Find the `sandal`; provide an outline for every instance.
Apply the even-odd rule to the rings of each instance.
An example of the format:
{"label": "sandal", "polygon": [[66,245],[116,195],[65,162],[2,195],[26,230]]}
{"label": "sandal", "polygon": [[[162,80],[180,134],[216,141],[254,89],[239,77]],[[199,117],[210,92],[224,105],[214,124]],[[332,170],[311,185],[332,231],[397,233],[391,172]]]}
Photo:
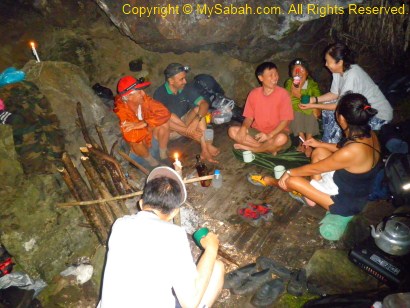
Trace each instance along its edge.
{"label": "sandal", "polygon": [[273,219],[273,213],[271,210],[271,205],[266,203],[260,204],[258,204],[248,203],[247,206],[254,211],[260,215],[262,219],[263,219],[266,221],[272,221]]}
{"label": "sandal", "polygon": [[306,206],[308,205],[304,197],[300,193],[296,191],[291,191],[293,192],[289,192],[289,196],[290,196],[294,199]]}
{"label": "sandal", "polygon": [[256,186],[260,186],[263,187],[267,186],[267,183],[262,179],[265,177],[259,174],[248,174],[247,177],[247,181]]}
{"label": "sandal", "polygon": [[240,218],[252,226],[256,227],[259,226],[262,218],[260,214],[253,210],[249,208],[241,208],[237,210],[237,214],[238,214]]}

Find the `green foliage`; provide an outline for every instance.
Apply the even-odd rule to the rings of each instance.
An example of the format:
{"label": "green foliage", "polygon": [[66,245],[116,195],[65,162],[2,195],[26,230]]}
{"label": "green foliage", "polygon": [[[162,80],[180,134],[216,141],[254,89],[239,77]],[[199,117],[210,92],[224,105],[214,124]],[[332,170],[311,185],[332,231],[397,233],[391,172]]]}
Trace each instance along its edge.
{"label": "green foliage", "polygon": [[[278,165],[285,165],[286,169],[298,167],[309,163],[311,161],[302,153],[295,151],[294,146],[288,150],[282,153],[278,153],[275,157],[271,154],[267,153],[255,153],[255,159],[250,163],[253,164],[269,170],[269,171],[273,172],[274,167]],[[233,149],[233,154],[238,160],[243,161],[242,150]]]}

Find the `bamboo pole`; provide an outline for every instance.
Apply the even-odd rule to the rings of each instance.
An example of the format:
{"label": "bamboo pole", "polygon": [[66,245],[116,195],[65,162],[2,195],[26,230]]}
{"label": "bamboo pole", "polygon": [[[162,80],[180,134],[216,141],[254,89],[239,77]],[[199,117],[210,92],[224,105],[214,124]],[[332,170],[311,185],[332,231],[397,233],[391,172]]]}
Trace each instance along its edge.
{"label": "bamboo pole", "polygon": [[[143,190],[131,193],[124,195],[114,197],[105,199],[76,202],[59,203],[57,206],[62,207],[68,207],[75,206],[88,205],[110,201],[114,201],[117,200],[130,198],[142,195],[144,191],[141,191]],[[190,179],[185,179],[184,182],[186,184],[192,183],[205,180],[209,180],[213,178],[213,175],[210,175],[206,176],[198,177]]]}

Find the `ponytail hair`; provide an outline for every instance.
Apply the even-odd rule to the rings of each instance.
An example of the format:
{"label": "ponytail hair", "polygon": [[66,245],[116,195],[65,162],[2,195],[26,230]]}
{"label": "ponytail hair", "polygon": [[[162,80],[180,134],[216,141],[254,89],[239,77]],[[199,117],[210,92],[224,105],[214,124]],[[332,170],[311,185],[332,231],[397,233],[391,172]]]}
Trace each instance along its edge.
{"label": "ponytail hair", "polygon": [[356,93],[348,92],[339,99],[336,109],[336,114],[344,117],[349,127],[350,133],[362,135],[370,135],[371,129],[369,125],[369,121],[379,112],[371,106],[363,95]]}
{"label": "ponytail hair", "polygon": [[355,56],[354,52],[350,50],[348,46],[343,43],[339,42],[330,45],[326,48],[324,54],[328,54],[333,58],[335,59],[336,63],[337,63],[342,60],[343,60],[343,71],[346,71],[351,68],[349,67],[353,64],[355,64]]}

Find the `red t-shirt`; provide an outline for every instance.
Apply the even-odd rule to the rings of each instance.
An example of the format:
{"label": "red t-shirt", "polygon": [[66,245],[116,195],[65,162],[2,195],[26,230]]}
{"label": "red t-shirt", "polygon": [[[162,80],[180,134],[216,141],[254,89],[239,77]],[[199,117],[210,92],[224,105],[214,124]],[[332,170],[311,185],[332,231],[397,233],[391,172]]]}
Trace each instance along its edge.
{"label": "red t-shirt", "polygon": [[266,133],[270,133],[278,126],[280,122],[286,120],[291,122],[294,118],[290,95],[283,87],[276,86],[275,90],[268,96],[264,95],[262,87],[255,88],[248,95],[244,111],[243,116],[247,118],[253,118],[254,120],[251,126],[261,132]]}

